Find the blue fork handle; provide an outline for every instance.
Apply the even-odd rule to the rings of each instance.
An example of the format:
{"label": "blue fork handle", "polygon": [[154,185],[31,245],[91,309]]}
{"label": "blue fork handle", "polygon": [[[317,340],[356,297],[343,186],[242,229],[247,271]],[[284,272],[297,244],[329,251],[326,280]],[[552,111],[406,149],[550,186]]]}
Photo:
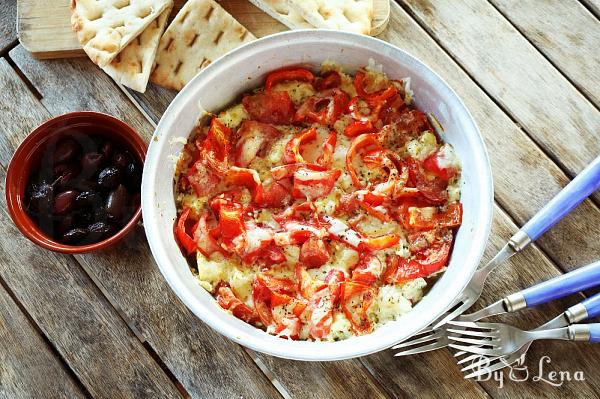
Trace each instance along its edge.
{"label": "blue fork handle", "polygon": [[593,323],[588,325],[590,333],[590,337],[589,342],[596,343],[600,342],[600,323]]}
{"label": "blue fork handle", "polygon": [[600,315],[600,293],[598,293],[581,302],[581,305],[584,306],[587,312],[587,317],[585,318],[592,318],[597,316]]}
{"label": "blue fork handle", "polygon": [[[526,303],[526,307],[532,307],[560,298],[567,296],[586,289],[600,285],[600,260],[593,263],[528,288],[520,292]],[[594,304],[595,307],[600,305]]]}
{"label": "blue fork handle", "polygon": [[521,231],[525,232],[533,242],[554,225],[592,193],[600,187],[600,156],[598,156],[549,202],[530,220],[522,227]]}

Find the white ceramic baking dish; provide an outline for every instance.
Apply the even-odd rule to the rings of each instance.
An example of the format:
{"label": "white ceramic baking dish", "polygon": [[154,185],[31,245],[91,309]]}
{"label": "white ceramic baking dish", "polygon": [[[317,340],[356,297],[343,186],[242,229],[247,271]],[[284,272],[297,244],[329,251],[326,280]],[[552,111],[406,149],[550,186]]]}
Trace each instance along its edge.
{"label": "white ceramic baking dish", "polygon": [[[493,205],[493,189],[490,165],[484,144],[473,118],[457,95],[438,75],[417,59],[391,44],[366,36],[327,30],[308,30],[284,32],[252,42],[231,52],[215,61],[195,77],[177,96],[163,115],[151,142],[144,167],[142,190],[143,219],[148,241],[157,264],[173,290],[194,314],[217,331],[238,343],[258,351],[285,358],[316,361],[345,359],[365,355],[382,350],[413,335],[442,314],[467,284],[480,261],[490,230]],[[192,274],[175,241],[173,227],[176,214],[173,183],[174,159],[182,149],[182,140],[188,137],[199,115],[200,107],[208,111],[219,111],[243,92],[261,85],[268,72],[285,66],[302,65],[316,68],[325,60],[335,60],[352,72],[368,63],[370,59],[376,60],[391,78],[410,77],[418,108],[435,115],[445,129],[444,139],[453,145],[461,160],[463,169],[461,186],[464,211],[463,224],[459,230],[448,269],[431,290],[412,311],[367,335],[336,342],[291,341],[272,336],[230,315],[221,309],[211,295],[202,288]]]}

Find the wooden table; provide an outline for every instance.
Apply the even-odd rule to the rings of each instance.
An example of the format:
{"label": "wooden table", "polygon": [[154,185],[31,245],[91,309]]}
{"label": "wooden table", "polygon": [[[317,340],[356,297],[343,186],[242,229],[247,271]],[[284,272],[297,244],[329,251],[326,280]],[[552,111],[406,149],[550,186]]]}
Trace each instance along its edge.
{"label": "wooden table", "polygon": [[[447,349],[397,360],[390,351],[347,361],[327,363],[304,363],[279,359],[252,352],[218,335],[190,313],[169,288],[152,259],[141,226],[119,246],[105,252],[73,256],[51,253],[35,246],[20,235],[3,205],[0,216],[0,397],[188,397],[231,398],[235,397],[356,398],[395,397],[597,397],[600,390],[600,345],[550,342],[535,344],[527,357],[528,381],[514,382],[505,371],[502,387],[498,381],[465,381]],[[485,257],[489,258],[527,220],[600,153],[600,45],[599,2],[595,0],[404,0],[392,4],[391,22],[380,37],[415,55],[439,73],[462,97],[475,118],[486,141],[493,168],[496,204],[493,229]],[[15,31],[15,0],[0,0],[0,129],[1,185],[12,153],[29,131],[50,117],[76,110],[105,111],[133,125],[147,140],[175,93],[151,85],[144,96],[121,88],[86,58],[38,61],[19,45]],[[554,229],[492,276],[478,305],[491,303],[501,296],[600,258],[600,192],[595,193]],[[525,327],[534,327],[582,299],[577,296],[503,319]],[[550,371],[583,371],[586,381],[565,381],[561,388],[533,378],[539,373],[539,361],[547,354],[553,363],[544,364],[544,379]]]}

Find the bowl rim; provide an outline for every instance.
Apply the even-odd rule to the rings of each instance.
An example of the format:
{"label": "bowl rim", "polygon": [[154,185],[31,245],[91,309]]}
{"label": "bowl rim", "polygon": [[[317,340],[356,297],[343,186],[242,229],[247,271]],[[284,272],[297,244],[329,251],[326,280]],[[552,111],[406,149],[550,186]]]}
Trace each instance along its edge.
{"label": "bowl rim", "polygon": [[[39,135],[44,135],[45,141],[49,136],[46,131],[58,123],[62,129],[72,124],[86,122],[82,120],[74,121],[79,118],[94,120],[108,120],[115,124],[120,135],[130,137],[136,146],[128,148],[143,165],[148,147],[141,137],[134,128],[125,122],[107,113],[92,111],[76,111],[63,114],[49,119],[32,130],[21,142],[14,152],[6,172],[5,185],[5,194],[8,211],[11,218],[18,229],[25,237],[40,247],[57,252],[69,254],[76,254],[85,253],[105,248],[116,243],[126,236],[138,223],[142,215],[141,202],[129,221],[118,231],[113,235],[101,241],[90,244],[76,246],[64,244],[54,240],[41,231],[24,209],[18,184],[21,165],[17,165],[19,159],[26,157],[40,145]],[[45,236],[45,240],[40,239],[38,235]]]}
{"label": "bowl rim", "polygon": [[[468,109],[454,90],[434,71],[416,57],[392,44],[377,38],[346,32],[322,29],[287,31],[267,36],[248,43],[228,53],[214,61],[191,80],[178,94],[161,117],[150,144],[142,182],[142,211],[145,221],[144,226],[151,251],[165,279],[181,301],[200,319],[222,335],[253,350],[283,358],[308,361],[330,361],[347,359],[366,355],[384,350],[399,342],[399,338],[368,342],[373,333],[336,342],[290,341],[270,336],[284,343],[277,345],[267,339],[257,339],[232,328],[223,321],[211,315],[213,311],[198,303],[197,293],[190,291],[176,274],[175,267],[168,259],[155,225],[160,215],[153,201],[155,180],[149,176],[156,170],[157,151],[152,149],[160,145],[160,133],[173,125],[177,114],[190,101],[187,97],[193,97],[195,87],[206,75],[213,74],[220,68],[237,59],[243,59],[244,54],[250,53],[258,47],[267,46],[271,43],[275,44],[295,36],[302,36],[302,41],[318,41],[320,36],[327,36],[331,40],[338,38],[350,41],[377,45],[381,49],[396,52],[428,71],[428,79],[436,80],[460,106],[473,132],[473,138],[483,153],[477,155],[485,169],[482,173],[486,183],[480,196],[483,200],[478,215],[482,228],[482,234],[477,237],[474,257],[478,260],[464,279],[461,290],[451,297],[443,298],[444,308],[436,313],[432,312],[429,323],[439,317],[461,293],[469,282],[481,259],[490,233],[493,213],[493,183],[490,161],[484,141],[475,121]],[[338,350],[339,344],[354,341],[353,349]],[[318,345],[319,351],[309,345]],[[428,323],[419,327],[424,328]]]}

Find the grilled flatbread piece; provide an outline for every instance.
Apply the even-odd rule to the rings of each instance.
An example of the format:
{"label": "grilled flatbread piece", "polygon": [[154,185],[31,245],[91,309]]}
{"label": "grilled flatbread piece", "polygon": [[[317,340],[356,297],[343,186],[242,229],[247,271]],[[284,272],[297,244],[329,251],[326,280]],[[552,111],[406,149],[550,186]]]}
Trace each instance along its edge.
{"label": "grilled flatbread piece", "polygon": [[155,83],[170,89],[179,90],[188,82],[203,68],[222,55],[239,46],[256,38],[218,4],[212,0],[189,0],[179,12],[161,39],[157,55],[155,68],[151,75],[150,80]]}
{"label": "grilled flatbread piece", "polygon": [[145,92],[146,88],[153,66],[160,39],[164,31],[172,7],[169,7],[158,16],[148,27],[117,55],[113,61],[102,69],[117,82],[123,85],[142,93]]}
{"label": "grilled flatbread piece", "polygon": [[272,17],[288,27],[292,29],[305,29],[316,28],[309,23],[295,10],[290,7],[286,0],[250,0],[250,2]]}
{"label": "grilled flatbread piece", "polygon": [[172,5],[172,0],[70,0],[72,29],[76,32],[78,39],[84,50],[92,61],[101,67],[108,65],[128,44],[140,34],[166,9]]}
{"label": "grilled flatbread piece", "polygon": [[373,0],[286,0],[291,9],[296,11],[308,22],[318,28],[322,28],[342,30],[365,34],[370,34],[372,20],[373,18]]}

